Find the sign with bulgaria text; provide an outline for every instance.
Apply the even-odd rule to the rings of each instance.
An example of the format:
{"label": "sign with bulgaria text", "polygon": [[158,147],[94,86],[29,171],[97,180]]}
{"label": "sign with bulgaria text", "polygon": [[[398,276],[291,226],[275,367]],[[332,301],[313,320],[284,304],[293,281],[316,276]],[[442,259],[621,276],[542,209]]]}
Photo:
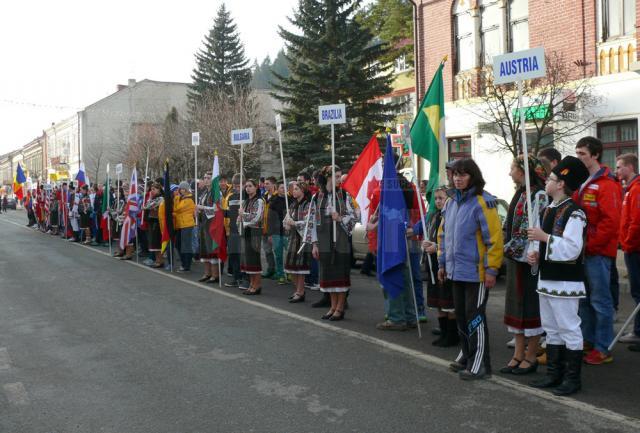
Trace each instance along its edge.
{"label": "sign with bulgaria text", "polygon": [[536,48],[515,52],[499,56],[494,56],[493,61],[494,83],[497,85],[543,77],[546,75],[546,65],[544,51],[543,47]]}
{"label": "sign with bulgaria text", "polygon": [[326,105],[318,107],[319,113],[319,124],[322,125],[338,124],[342,124],[346,123],[346,109],[345,104],[334,104],[332,105]]}
{"label": "sign with bulgaria text", "polygon": [[252,128],[245,129],[231,130],[231,144],[234,145],[249,144],[253,143],[253,135]]}

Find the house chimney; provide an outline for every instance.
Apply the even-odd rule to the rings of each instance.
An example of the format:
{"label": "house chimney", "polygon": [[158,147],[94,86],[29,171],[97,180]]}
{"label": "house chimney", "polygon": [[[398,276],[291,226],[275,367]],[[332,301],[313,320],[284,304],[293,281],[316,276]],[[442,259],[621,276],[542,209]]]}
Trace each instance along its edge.
{"label": "house chimney", "polygon": [[128,85],[129,87],[133,87],[136,83],[136,81],[137,80],[129,78],[131,79],[128,79]]}

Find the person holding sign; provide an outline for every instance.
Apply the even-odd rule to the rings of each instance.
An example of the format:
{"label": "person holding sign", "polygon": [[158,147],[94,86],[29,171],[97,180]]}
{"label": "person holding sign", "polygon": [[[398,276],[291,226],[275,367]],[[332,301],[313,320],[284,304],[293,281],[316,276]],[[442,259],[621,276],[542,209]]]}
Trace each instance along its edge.
{"label": "person holding sign", "polygon": [[242,293],[245,295],[259,295],[261,292],[261,275],[262,271],[261,258],[262,229],[264,209],[264,200],[258,195],[258,184],[254,179],[250,179],[245,182],[245,191],[247,195],[241,207],[242,211],[238,217],[239,225],[241,220],[242,234],[241,257],[241,270],[249,276],[249,287]]}
{"label": "person holding sign", "polygon": [[[509,207],[505,224],[505,241],[504,254],[507,259],[507,277],[504,320],[509,332],[515,335],[515,348],[513,356],[506,366],[501,369],[500,373],[520,375],[535,372],[538,365],[537,354],[540,337],[543,332],[540,317],[536,272],[527,262],[527,253],[530,245],[527,238],[528,218],[528,211],[526,203],[526,190],[525,183],[524,158],[521,154],[511,165],[509,173],[517,188]],[[528,158],[531,192],[534,218],[538,217],[548,204],[548,197],[544,190],[545,186],[546,170],[538,159],[529,154]]]}
{"label": "person holding sign", "polygon": [[[313,257],[319,260],[320,282],[320,290],[325,293],[329,293],[331,305],[329,311],[321,317],[325,320],[338,321],[344,319],[344,314],[346,294],[350,287],[351,253],[351,247],[349,237],[356,222],[356,216],[350,200],[344,191],[337,189],[335,200],[336,209],[332,207],[333,197],[332,166],[325,166],[317,177],[319,192],[312,198],[312,206],[316,216],[314,225],[308,227],[312,232],[313,245],[312,252]],[[339,179],[339,168],[335,167],[335,176]],[[336,228],[334,233],[334,224]]]}
{"label": "person holding sign", "polygon": [[289,302],[292,303],[304,302],[305,296],[304,280],[306,275],[310,273],[311,249],[311,245],[314,241],[312,234],[315,232],[309,228],[315,220],[315,216],[312,211],[309,191],[308,186],[305,182],[295,182],[293,186],[292,199],[290,204],[289,211],[283,222],[285,228],[289,233],[289,240],[288,249],[286,254],[285,271],[293,277],[295,288],[295,293],[290,297]]}

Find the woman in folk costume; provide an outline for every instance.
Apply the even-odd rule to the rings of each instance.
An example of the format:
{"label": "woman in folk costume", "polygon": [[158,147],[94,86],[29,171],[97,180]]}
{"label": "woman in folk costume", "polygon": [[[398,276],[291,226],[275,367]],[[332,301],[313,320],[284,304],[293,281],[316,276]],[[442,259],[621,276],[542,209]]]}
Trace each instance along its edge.
{"label": "woman in folk costume", "polygon": [[80,228],[84,235],[84,239],[83,244],[91,244],[91,230],[90,226],[91,222],[91,216],[92,210],[91,201],[89,193],[89,188],[86,184],[81,187],[81,192],[79,195],[79,204],[78,209],[80,216],[79,220],[80,222]]}
{"label": "woman in folk costume", "polygon": [[60,194],[61,196],[60,190],[56,187],[53,192],[51,196],[50,209],[50,219],[51,235],[58,235],[59,222],[59,218],[60,214],[59,212]]}
{"label": "woman in folk costume", "polygon": [[311,197],[309,192],[308,185],[304,182],[295,182],[292,187],[292,196],[293,200],[290,201],[289,212],[285,218],[283,223],[285,228],[289,233],[289,240],[284,267],[285,272],[292,275],[295,288],[295,293],[289,297],[289,303],[305,302],[305,296],[304,285],[305,275],[310,274],[311,250],[311,246],[314,240],[312,236],[314,232],[312,228],[315,216],[311,210],[310,201]]}
{"label": "woman in folk costume", "polygon": [[164,200],[163,197],[163,189],[161,184],[156,182],[152,184],[148,199],[145,203],[143,210],[145,211],[145,220],[147,225],[148,247],[149,252],[153,253],[155,258],[155,263],[150,267],[157,268],[163,268],[162,244],[161,233],[159,218],[159,212]]}
{"label": "woman in folk costume", "polygon": [[204,275],[197,281],[211,283],[218,283],[220,278],[219,273],[219,260],[217,252],[213,248],[213,240],[210,232],[211,226],[214,222],[214,217],[217,210],[217,205],[213,201],[213,197],[211,187],[212,173],[208,172],[204,175],[203,180],[205,187],[199,199],[199,203],[196,207],[198,220],[197,231],[200,261],[204,264]]}
{"label": "woman in folk costume", "polygon": [[[438,230],[442,220],[442,211],[447,200],[447,187],[438,187],[434,193],[434,202],[436,209],[430,216],[426,226],[427,236],[422,245],[425,256],[423,261],[427,276],[427,306],[438,310],[437,316],[440,328],[440,336],[431,343],[439,347],[448,347],[457,345],[459,341],[451,281],[449,280],[442,282],[437,280],[438,269],[437,246],[438,238]],[[413,229],[417,232],[422,229],[419,222]]]}
{"label": "woman in folk costume", "polygon": [[[526,203],[526,197],[524,157],[521,155],[512,162],[509,174],[516,186],[516,191],[511,201],[505,223],[505,236],[504,255],[507,259],[507,275],[504,322],[509,332],[515,335],[515,347],[512,359],[499,371],[504,374],[513,374],[520,375],[535,372],[538,365],[536,357],[540,338],[543,333],[540,318],[539,301],[537,291],[537,277],[527,262],[527,255],[529,244],[527,239],[528,219],[528,211]],[[545,168],[537,158],[529,155],[528,159],[532,210],[535,221],[548,205],[548,197],[544,190],[546,175]]]}
{"label": "woman in folk costume", "polygon": [[264,201],[259,195],[258,190],[258,183],[252,179],[248,179],[245,184],[246,198],[241,206],[242,211],[238,218],[242,228],[241,259],[241,271],[248,274],[250,283],[248,288],[242,293],[246,295],[259,295],[261,292],[261,254],[262,228],[264,209],[265,206]]}
{"label": "woman in folk costume", "polygon": [[113,204],[110,208],[110,213],[111,217],[110,219],[112,226],[112,239],[116,244],[116,251],[113,255],[114,257],[121,258],[125,256],[125,251],[119,248],[119,243],[124,217],[123,215],[126,201],[125,190],[125,185],[120,180],[119,186],[119,195],[116,193]]}
{"label": "woman in folk costume", "polygon": [[[345,192],[340,189],[336,189],[335,210],[332,206],[332,166],[326,166],[321,171],[317,179],[319,190],[312,200],[312,206],[315,213],[315,223],[312,228],[314,241],[312,251],[313,257],[319,260],[320,288],[322,292],[329,293],[331,305],[330,310],[321,318],[325,320],[338,321],[344,318],[346,294],[350,287],[351,253],[350,235],[356,222],[356,215],[351,200]],[[336,229],[336,239],[334,242],[334,221]],[[336,166],[335,171],[340,170]]]}
{"label": "woman in folk costume", "polygon": [[71,242],[76,242],[80,240],[80,234],[79,232],[80,228],[79,221],[80,217],[79,208],[80,202],[80,198],[78,193],[73,186],[70,187],[69,210],[69,223],[71,230],[72,234],[69,240]]}
{"label": "woman in folk costume", "polygon": [[194,252],[193,249],[193,241],[195,221],[195,204],[188,181],[179,183],[179,195],[174,198],[173,210],[174,222],[174,227],[176,231],[176,246],[180,254],[181,266],[177,272],[189,272]]}

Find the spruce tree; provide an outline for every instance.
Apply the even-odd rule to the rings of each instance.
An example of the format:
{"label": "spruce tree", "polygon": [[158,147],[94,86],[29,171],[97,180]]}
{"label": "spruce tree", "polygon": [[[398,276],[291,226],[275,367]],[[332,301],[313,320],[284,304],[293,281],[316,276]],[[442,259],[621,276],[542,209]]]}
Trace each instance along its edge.
{"label": "spruce tree", "polygon": [[318,105],[345,103],[348,123],[343,125],[336,125],[336,162],[348,169],[373,133],[391,119],[390,108],[375,98],[390,93],[392,80],[390,66],[378,60],[388,52],[387,46],[373,38],[372,34],[354,19],[360,5],[360,0],[299,0],[298,8],[289,20],[298,30],[294,33],[280,27],[279,32],[286,44],[286,58],[289,64],[290,74],[287,78],[277,73],[273,96],[283,102],[282,114],[285,131],[285,150],[288,157],[295,157],[292,164],[296,170],[313,162],[315,166],[330,163],[330,127],[318,125]]}
{"label": "spruce tree", "polygon": [[241,42],[237,31],[237,27],[223,3],[218,10],[213,27],[205,37],[203,46],[196,55],[196,67],[193,71],[192,78],[193,82],[189,87],[188,95],[191,107],[203,100],[209,92],[221,92],[232,96],[234,87],[241,89],[249,89],[251,80],[251,71],[249,67],[249,61],[245,56],[244,48]]}

